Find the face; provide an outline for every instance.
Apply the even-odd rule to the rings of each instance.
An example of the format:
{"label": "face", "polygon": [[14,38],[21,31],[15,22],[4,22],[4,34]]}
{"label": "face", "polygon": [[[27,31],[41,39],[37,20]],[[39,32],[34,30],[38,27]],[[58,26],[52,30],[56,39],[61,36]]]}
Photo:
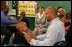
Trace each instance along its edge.
{"label": "face", "polygon": [[4,10],[5,13],[7,14],[9,12],[9,8],[7,6]]}
{"label": "face", "polygon": [[43,13],[44,9],[43,8],[39,8],[39,12],[42,13]]}
{"label": "face", "polygon": [[58,9],[58,15],[64,15],[65,14],[65,10],[63,8],[59,8],[61,9]]}
{"label": "face", "polygon": [[27,27],[26,25],[22,25],[21,28],[22,31],[26,31]]}
{"label": "face", "polygon": [[26,24],[21,23],[21,24],[18,25],[18,29],[21,33],[22,32],[24,31],[24,32],[28,29],[26,25]]}
{"label": "face", "polygon": [[50,12],[46,11],[45,14],[48,21],[51,21],[51,16],[52,16]]}

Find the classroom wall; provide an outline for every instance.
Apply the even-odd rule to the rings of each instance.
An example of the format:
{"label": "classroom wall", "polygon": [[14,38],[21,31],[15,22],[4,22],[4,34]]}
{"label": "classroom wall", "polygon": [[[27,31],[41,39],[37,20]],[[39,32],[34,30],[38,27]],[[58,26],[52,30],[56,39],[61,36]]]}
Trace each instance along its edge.
{"label": "classroom wall", "polygon": [[37,5],[42,4],[44,4],[42,5],[46,8],[50,6],[55,6],[56,7],[63,6],[67,12],[69,9],[71,12],[71,1],[37,1]]}

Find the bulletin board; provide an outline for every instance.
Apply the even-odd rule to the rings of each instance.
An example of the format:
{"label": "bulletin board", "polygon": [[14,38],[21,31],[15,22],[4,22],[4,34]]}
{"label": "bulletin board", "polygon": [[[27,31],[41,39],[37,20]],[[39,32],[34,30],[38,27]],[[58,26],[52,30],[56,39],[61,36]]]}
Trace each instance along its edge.
{"label": "bulletin board", "polygon": [[34,16],[35,15],[36,3],[35,1],[18,1],[18,14],[20,17],[20,14],[23,10],[26,14],[27,15],[28,15],[31,16],[29,15]]}

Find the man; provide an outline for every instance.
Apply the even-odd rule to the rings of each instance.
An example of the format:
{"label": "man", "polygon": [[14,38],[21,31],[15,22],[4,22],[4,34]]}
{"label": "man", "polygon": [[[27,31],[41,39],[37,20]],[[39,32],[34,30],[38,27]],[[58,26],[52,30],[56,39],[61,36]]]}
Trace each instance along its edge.
{"label": "man", "polygon": [[61,6],[57,8],[58,13],[57,14],[60,19],[62,19],[64,17],[65,13],[65,9]]}
{"label": "man", "polygon": [[70,12],[68,12],[66,13],[64,8],[61,6],[57,8],[58,14],[58,16],[63,23],[65,28],[66,34],[70,26],[69,27],[70,23],[70,20],[71,22],[70,17]]}
{"label": "man", "polygon": [[3,7],[2,5],[1,16],[1,24],[2,26],[4,23],[4,27],[10,25],[10,24],[14,24],[18,22],[16,19],[11,20],[13,19],[9,19],[11,18],[7,15],[9,11],[9,10],[8,6],[4,5]]}
{"label": "man", "polygon": [[52,46],[57,42],[61,41],[65,41],[65,32],[63,24],[59,19],[58,17],[57,19],[57,12],[56,8],[55,8],[51,6],[52,7],[47,8],[45,12],[46,16],[48,21],[50,21],[50,24],[48,28],[46,33],[42,35],[37,36],[37,39],[31,38],[29,35],[25,35],[25,37],[31,45],[36,46]]}
{"label": "man", "polygon": [[16,24],[18,21],[15,19],[16,20],[12,19],[14,20],[10,19],[11,18],[7,15],[9,11],[9,10],[8,6],[4,5],[3,7],[2,5],[1,12],[1,31],[2,29],[1,33],[5,35],[5,37],[2,43],[3,44],[8,44],[10,38],[12,34],[12,33],[7,27],[11,24]]}

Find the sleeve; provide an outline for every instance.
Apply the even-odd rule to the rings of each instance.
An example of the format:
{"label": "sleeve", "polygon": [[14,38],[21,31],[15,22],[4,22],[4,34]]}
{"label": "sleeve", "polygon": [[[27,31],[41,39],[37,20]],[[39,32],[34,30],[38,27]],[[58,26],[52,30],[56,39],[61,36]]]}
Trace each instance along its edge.
{"label": "sleeve", "polygon": [[19,21],[15,18],[13,17],[10,18],[9,16],[10,20],[9,18],[11,24],[15,24]]}
{"label": "sleeve", "polygon": [[49,27],[49,28],[46,33],[46,35],[43,41],[32,39],[30,43],[31,45],[38,46],[53,46],[56,42],[57,37],[58,33],[58,30],[54,27],[56,26],[53,26]]}
{"label": "sleeve", "polygon": [[15,23],[19,22],[18,21],[10,19],[7,15],[6,18],[4,14],[1,14],[1,22],[7,25]]}
{"label": "sleeve", "polygon": [[45,24],[41,26],[43,27],[47,27],[49,25],[47,20],[45,15]]}
{"label": "sleeve", "polygon": [[37,39],[40,40],[44,40],[45,34],[37,36]]}
{"label": "sleeve", "polygon": [[47,30],[47,26],[48,28],[49,23],[46,18],[45,20],[45,24],[43,24],[41,28],[43,28],[41,30],[44,34]]}
{"label": "sleeve", "polygon": [[4,17],[6,16],[3,14],[1,14],[1,22],[4,24],[9,25],[10,23],[10,21],[8,17]]}
{"label": "sleeve", "polygon": [[35,26],[37,26],[37,13],[35,16]]}
{"label": "sleeve", "polygon": [[10,20],[10,24],[15,24],[19,21],[14,20]]}

